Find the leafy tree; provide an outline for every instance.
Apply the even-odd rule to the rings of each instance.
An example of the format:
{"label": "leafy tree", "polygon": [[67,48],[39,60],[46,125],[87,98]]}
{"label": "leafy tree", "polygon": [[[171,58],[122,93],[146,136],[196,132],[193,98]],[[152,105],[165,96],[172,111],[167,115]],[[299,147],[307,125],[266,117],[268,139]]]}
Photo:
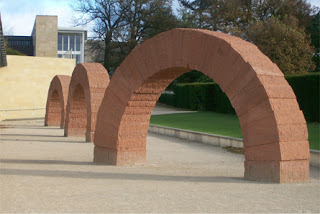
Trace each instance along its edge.
{"label": "leafy tree", "polygon": [[299,28],[297,19],[291,16],[289,16],[281,21],[278,19],[273,17],[268,20],[257,22],[251,25],[246,34],[247,38],[255,44],[257,45],[260,50],[270,58],[273,62],[277,64],[282,71],[286,74],[301,73],[305,73],[314,69],[314,64],[312,61],[313,50],[310,45],[310,41],[307,36],[303,29]]}
{"label": "leafy tree", "polygon": [[311,35],[311,44],[315,49],[315,53],[313,59],[316,65],[316,67],[315,71],[318,72],[320,71],[320,44],[319,46],[320,40],[320,12],[318,12],[318,13],[314,15],[310,24],[307,28],[307,32]]}
{"label": "leafy tree", "polygon": [[[198,28],[217,30],[233,35],[238,36],[257,45],[263,53],[270,57],[281,69],[284,73],[301,73],[313,70],[314,64],[310,61],[313,51],[310,45],[309,35],[306,32],[306,28],[312,20],[314,21],[313,32],[318,35],[319,31],[315,26],[320,22],[316,18],[312,19],[312,14],[318,11],[318,8],[313,7],[305,0],[211,0],[202,1],[200,0],[189,1],[185,0],[179,0],[187,11],[184,15],[188,17],[192,17],[202,23],[197,25]],[[315,34],[312,38],[316,39]],[[198,14],[202,14],[201,18]]]}

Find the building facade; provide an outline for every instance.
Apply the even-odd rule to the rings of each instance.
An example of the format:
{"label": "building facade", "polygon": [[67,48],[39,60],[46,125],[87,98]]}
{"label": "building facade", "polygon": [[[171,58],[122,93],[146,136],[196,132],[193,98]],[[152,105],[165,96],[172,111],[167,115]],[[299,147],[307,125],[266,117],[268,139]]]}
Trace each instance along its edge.
{"label": "building facade", "polygon": [[21,52],[26,55],[30,56],[68,58],[75,59],[77,63],[84,63],[85,50],[84,45],[87,38],[87,30],[79,28],[68,28],[58,27],[58,16],[48,16],[38,15],[36,17],[34,25],[31,36],[5,36],[5,39],[10,47]]}

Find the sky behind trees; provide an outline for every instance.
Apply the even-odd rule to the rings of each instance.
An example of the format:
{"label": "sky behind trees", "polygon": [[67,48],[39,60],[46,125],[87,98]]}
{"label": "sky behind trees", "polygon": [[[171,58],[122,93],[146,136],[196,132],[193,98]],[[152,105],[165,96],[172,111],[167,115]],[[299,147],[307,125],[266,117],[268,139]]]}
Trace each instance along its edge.
{"label": "sky behind trees", "polygon": [[[12,34],[22,36],[30,36],[32,30],[36,15],[58,15],[58,25],[61,27],[74,27],[74,19],[77,14],[72,10],[71,6],[72,0],[0,0],[0,9],[3,29],[6,34]],[[90,35],[91,25],[83,27],[88,30]],[[179,4],[176,0],[173,3],[175,8],[177,8]]]}
{"label": "sky behind trees", "polygon": [[[61,27],[70,27],[74,26],[74,17],[76,15],[70,6],[71,0],[0,0],[0,9],[2,21],[3,29],[5,34],[9,34],[25,36],[30,36],[33,26],[36,15],[57,15],[60,28]],[[308,0],[311,4],[315,6],[320,7],[320,0]],[[173,4],[175,9],[178,8],[178,4],[177,0],[174,0]],[[88,29],[90,37],[91,25],[84,27]]]}

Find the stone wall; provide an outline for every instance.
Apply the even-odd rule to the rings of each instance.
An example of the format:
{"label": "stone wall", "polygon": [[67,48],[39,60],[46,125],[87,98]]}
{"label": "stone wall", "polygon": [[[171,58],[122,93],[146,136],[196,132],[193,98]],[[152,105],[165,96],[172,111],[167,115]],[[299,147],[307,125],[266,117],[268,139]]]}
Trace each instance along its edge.
{"label": "stone wall", "polygon": [[[74,59],[65,59],[42,57],[16,56],[7,55],[8,66],[0,68],[0,121],[6,119],[25,118],[44,117],[47,97],[49,86],[52,79],[55,75],[71,75],[75,66],[75,62]],[[32,110],[20,110],[22,109],[34,109]]]}

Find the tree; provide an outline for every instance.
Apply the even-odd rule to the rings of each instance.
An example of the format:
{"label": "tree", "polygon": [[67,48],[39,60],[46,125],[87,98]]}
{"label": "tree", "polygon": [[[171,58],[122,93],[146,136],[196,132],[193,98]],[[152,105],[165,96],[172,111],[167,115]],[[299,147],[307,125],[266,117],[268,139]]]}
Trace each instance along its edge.
{"label": "tree", "polygon": [[320,71],[320,32],[320,12],[318,12],[318,13],[314,15],[310,24],[307,28],[307,32],[310,34],[311,38],[311,44],[315,49],[315,53],[313,59],[313,60],[316,64],[316,68],[315,71],[318,72]]}
{"label": "tree", "polygon": [[299,28],[297,19],[291,16],[284,18],[282,22],[279,19],[272,17],[268,20],[256,22],[257,23],[252,24],[246,33],[247,39],[251,41],[266,55],[275,63],[277,64],[284,74],[305,73],[314,69],[314,63],[312,62],[313,50],[310,45],[310,41],[307,36],[303,29]]}
{"label": "tree", "polygon": [[93,21],[95,24],[93,31],[96,33],[96,37],[102,39],[105,44],[105,48],[104,65],[110,72],[111,62],[111,42],[116,41],[115,34],[118,31],[127,24],[124,19],[124,15],[120,9],[120,2],[116,0],[77,0],[73,5],[74,10],[82,14],[82,16],[78,20],[78,25],[85,25]]}
{"label": "tree", "polygon": [[80,24],[86,24],[93,21],[95,24],[94,32],[96,33],[97,37],[105,42],[105,49],[104,66],[110,71],[114,70],[130,52],[133,48],[146,39],[160,32],[171,29],[177,26],[177,20],[173,14],[171,7],[171,0],[77,0],[77,2],[74,6],[75,10],[82,13],[84,15],[78,20]]}
{"label": "tree", "polygon": [[[306,32],[306,28],[312,20],[312,15],[319,10],[312,6],[305,0],[212,0],[208,0],[204,1],[198,0],[193,1],[179,0],[184,7],[189,10],[189,18],[191,15],[203,23],[196,25],[200,28],[218,30],[236,36],[238,36],[257,45],[263,53],[270,57],[281,69],[284,73],[301,73],[311,71],[315,64],[310,61],[313,52],[310,46],[309,36]],[[315,26],[313,32],[320,32]],[[314,27],[318,21],[315,19]],[[200,18],[199,13],[203,14]]]}

